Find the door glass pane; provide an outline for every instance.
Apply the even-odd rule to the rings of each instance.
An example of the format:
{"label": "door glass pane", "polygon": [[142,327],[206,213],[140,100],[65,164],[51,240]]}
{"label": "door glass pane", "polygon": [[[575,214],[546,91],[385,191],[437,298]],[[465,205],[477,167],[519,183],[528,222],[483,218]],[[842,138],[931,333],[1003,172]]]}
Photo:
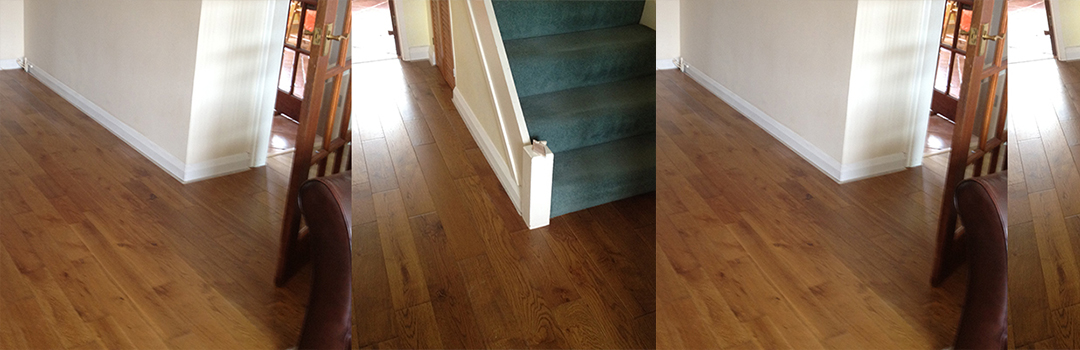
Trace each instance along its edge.
{"label": "door glass pane", "polygon": [[333,103],[333,89],[336,81],[336,77],[331,77],[324,82],[324,87],[322,103],[320,109],[319,124],[319,133],[322,134],[325,129],[325,124],[331,111],[331,103]]}
{"label": "door glass pane", "polygon": [[295,57],[295,51],[285,47],[283,54],[281,68],[279,76],[279,84],[278,88],[283,91],[288,92],[290,91]]}
{"label": "door glass pane", "polygon": [[968,35],[963,33],[970,32],[971,28],[971,19],[972,13],[971,9],[961,9],[960,20],[960,30],[963,32],[959,34],[957,43],[956,47],[961,50],[966,51],[968,39]]}
{"label": "door glass pane", "polygon": [[[1004,6],[1002,6],[1005,0],[987,0],[987,6],[993,6],[993,16],[991,22],[989,33],[985,33],[989,36],[993,36],[999,33],[1000,31],[1003,14]],[[986,47],[986,55],[984,63],[984,67],[989,67],[993,65],[995,58],[998,44],[1005,39],[999,40],[984,40]]]}
{"label": "door glass pane", "polygon": [[348,97],[351,72],[347,71],[342,74],[342,82],[339,94],[338,95],[338,101],[335,114],[335,122],[333,126],[333,135],[340,135],[342,124],[344,120],[345,105]]}
{"label": "door glass pane", "polygon": [[294,85],[293,95],[299,98],[304,98],[305,85],[307,76],[309,61],[309,56],[305,54],[300,54],[299,57],[300,57],[299,62],[297,66],[295,78]]}
{"label": "door glass pane", "polygon": [[304,32],[301,44],[301,49],[305,50],[310,51],[311,47],[312,38],[312,34],[309,34],[314,31],[316,22],[317,12],[315,9],[307,9],[305,12],[304,28]]}
{"label": "door glass pane", "polygon": [[941,42],[941,44],[946,45],[951,47],[954,46],[954,36],[957,19],[957,15],[958,9],[956,1],[948,1],[946,5]]}
{"label": "door glass pane", "polygon": [[[987,103],[994,97],[990,95],[989,86],[990,88],[990,78],[984,78],[977,87],[979,88],[978,101],[975,114],[971,116],[974,120],[972,143],[973,145],[977,145],[978,139],[981,135],[983,128],[983,124],[985,121]],[[973,147],[970,149],[974,150],[978,147]]]}
{"label": "door glass pane", "polygon": [[319,107],[318,114],[316,145],[316,149],[320,148],[324,142],[328,142],[331,140],[325,140],[324,137],[327,124],[331,110],[332,97],[333,93],[333,88],[336,81],[336,77],[331,77],[324,81],[323,92],[323,98]]}
{"label": "door glass pane", "polygon": [[947,90],[950,57],[951,51],[940,47],[938,61],[935,78],[935,89],[944,92]]}
{"label": "door glass pane", "polygon": [[292,1],[290,5],[289,15],[286,36],[286,44],[290,45],[294,47],[297,45],[297,36],[300,31],[300,24],[303,5],[298,1]]}
{"label": "door glass pane", "polygon": [[[337,0],[337,11],[334,20],[334,26],[333,35],[338,36],[342,35],[345,31],[345,18],[349,10],[349,0]],[[338,58],[340,54],[341,45],[341,41],[337,40],[330,41],[331,49],[329,59],[329,67],[335,67],[339,65]]]}
{"label": "door glass pane", "polygon": [[1001,106],[1004,99],[1004,93],[1006,82],[1005,72],[1003,70],[999,75],[996,90],[994,96],[994,102],[990,117],[990,121],[988,133],[988,139],[999,136],[996,133],[996,127],[998,122]]}
{"label": "door glass pane", "polygon": [[959,99],[960,89],[961,91],[962,79],[966,56],[957,54],[954,63],[953,75],[949,83],[949,95],[955,98]]}

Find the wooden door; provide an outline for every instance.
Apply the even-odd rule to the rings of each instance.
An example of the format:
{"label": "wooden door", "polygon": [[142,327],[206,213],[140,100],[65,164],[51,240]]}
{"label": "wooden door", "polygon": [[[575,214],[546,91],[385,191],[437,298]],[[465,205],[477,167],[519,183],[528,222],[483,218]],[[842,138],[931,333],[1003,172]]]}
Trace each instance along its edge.
{"label": "wooden door", "polygon": [[297,200],[300,185],[310,177],[336,173],[351,168],[350,157],[345,154],[350,150],[351,138],[350,120],[351,104],[351,85],[349,81],[352,63],[350,57],[349,35],[351,26],[350,0],[318,0],[317,14],[311,35],[311,54],[303,102],[300,110],[296,147],[287,192],[281,235],[281,242],[275,284],[282,285],[301,267],[308,261],[308,250]]}
{"label": "wooden door", "polygon": [[279,113],[285,115],[294,120],[298,118],[305,93],[307,73],[311,55],[312,32],[314,28],[317,15],[317,0],[291,0],[287,22],[287,29],[283,46],[283,51],[275,110]]}
{"label": "wooden door", "polygon": [[937,70],[935,78],[931,110],[951,121],[955,122],[955,116],[963,79],[963,68],[965,64],[967,46],[974,0],[947,0],[942,30],[939,40],[939,52]]}
{"label": "wooden door", "polygon": [[1055,35],[1054,25],[1055,21],[1052,15],[1051,2],[1050,0],[1044,0],[1044,6],[1046,13],[1048,24],[1048,33],[1050,37],[1051,46],[1053,55],[1055,59],[1058,58],[1057,46],[1055,38],[1056,34]]}
{"label": "wooden door", "polygon": [[396,53],[398,58],[401,58],[401,43],[398,36],[399,31],[398,28],[396,11],[395,4],[395,0],[389,0],[389,8],[391,19],[391,24],[392,28],[390,34],[394,39]]}
{"label": "wooden door", "polygon": [[450,3],[446,0],[431,0],[431,8],[433,28],[433,44],[435,49],[436,63],[443,78],[451,88],[455,87],[452,31],[450,15]]}
{"label": "wooden door", "polygon": [[965,178],[990,174],[1007,168],[1007,122],[1007,60],[1005,56],[1007,25],[1007,0],[979,0],[974,3],[970,37],[956,117],[952,145],[940,212],[936,251],[931,281],[934,286],[939,285],[963,260],[963,230],[959,227],[953,199],[955,186]]}

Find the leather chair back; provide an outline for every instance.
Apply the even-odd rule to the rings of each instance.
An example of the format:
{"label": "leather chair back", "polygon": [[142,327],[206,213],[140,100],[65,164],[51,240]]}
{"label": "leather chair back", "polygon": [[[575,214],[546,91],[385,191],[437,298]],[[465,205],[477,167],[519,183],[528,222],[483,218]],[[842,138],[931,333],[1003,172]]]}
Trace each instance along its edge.
{"label": "leather chair back", "polygon": [[1005,349],[1007,345],[1007,290],[1008,286],[1007,249],[1007,172],[1003,171],[992,175],[964,180],[957,187],[955,194],[955,204],[965,229],[963,240],[970,268],[966,298],[954,349]]}
{"label": "leather chair back", "polygon": [[313,278],[307,310],[305,315],[298,347],[302,349],[348,349],[351,344],[351,225],[351,174],[346,172],[325,177],[310,179],[301,186],[299,196],[300,208],[308,227],[307,243],[313,266]]}

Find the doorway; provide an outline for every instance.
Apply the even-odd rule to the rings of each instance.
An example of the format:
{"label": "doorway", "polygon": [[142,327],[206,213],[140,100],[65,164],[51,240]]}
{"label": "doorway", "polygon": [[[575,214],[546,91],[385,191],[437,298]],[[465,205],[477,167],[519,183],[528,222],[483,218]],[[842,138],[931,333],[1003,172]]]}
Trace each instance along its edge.
{"label": "doorway", "polygon": [[295,148],[298,120],[304,96],[312,43],[312,34],[317,14],[318,0],[290,0],[288,13],[285,26],[286,30],[283,43],[281,64],[277,84],[277,94],[267,158],[292,152]]}
{"label": "doorway", "polygon": [[928,170],[943,176],[946,171],[955,123],[955,115],[960,95],[969,32],[974,0],[947,0],[945,5],[941,23],[941,29],[937,39],[937,56],[933,84],[933,95],[931,100],[929,117],[927,121],[926,134],[923,142],[922,163]]}
{"label": "doorway", "polygon": [[1008,47],[1010,54],[1010,63],[1014,64],[1055,58],[1052,34],[1048,17],[1049,9],[1045,0],[1009,0],[1009,34]]}
{"label": "doorway", "polygon": [[353,30],[355,37],[353,44],[354,48],[363,48],[355,51],[357,55],[356,59],[358,63],[398,58],[402,55],[397,37],[396,12],[393,0],[352,0],[352,7],[353,15],[356,19]]}
{"label": "doorway", "polygon": [[968,37],[974,0],[948,0],[946,3],[943,23],[939,43],[939,49],[934,84],[934,93],[931,105],[931,110],[933,114],[951,123],[955,122],[955,115],[960,94]]}

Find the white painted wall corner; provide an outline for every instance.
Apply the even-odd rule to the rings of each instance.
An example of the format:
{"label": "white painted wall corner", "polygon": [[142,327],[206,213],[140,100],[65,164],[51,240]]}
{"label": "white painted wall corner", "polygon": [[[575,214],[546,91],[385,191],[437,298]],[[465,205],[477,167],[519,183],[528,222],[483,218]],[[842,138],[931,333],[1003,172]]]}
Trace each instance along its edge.
{"label": "white painted wall corner", "polygon": [[906,169],[907,154],[898,153],[850,164],[844,164],[831,157],[796,133],[780,123],[766,113],[740,97],[693,66],[683,64],[684,70],[689,76],[711,92],[771,135],[835,181],[841,184],[875,176],[900,171]]}
{"label": "white painted wall corner", "polygon": [[764,112],[706,75],[695,67],[688,65],[684,65],[685,71],[689,76],[722,100],[801,156],[824,173],[837,182],[841,182],[841,171],[840,162],[834,159],[796,133],[780,123]]}
{"label": "white painted wall corner", "polygon": [[186,164],[137,131],[115,117],[43,70],[28,62],[24,61],[30,74],[70,103],[122,140],[159,167],[182,183],[189,183],[214,177],[231,174],[249,169],[251,154],[245,153],[232,155],[190,165]]}

